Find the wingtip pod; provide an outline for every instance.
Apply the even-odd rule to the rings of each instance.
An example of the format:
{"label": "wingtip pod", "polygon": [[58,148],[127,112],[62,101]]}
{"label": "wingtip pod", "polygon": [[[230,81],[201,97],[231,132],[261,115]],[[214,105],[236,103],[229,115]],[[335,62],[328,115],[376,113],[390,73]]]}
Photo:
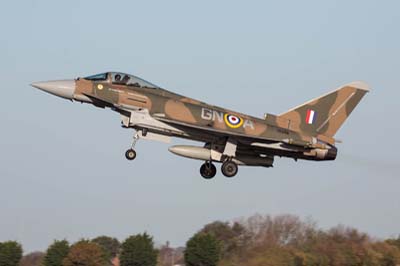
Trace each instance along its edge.
{"label": "wingtip pod", "polygon": [[349,83],[342,87],[352,87],[358,89],[363,90],[367,92],[370,92],[371,90],[370,86],[366,83],[362,81],[356,81]]}

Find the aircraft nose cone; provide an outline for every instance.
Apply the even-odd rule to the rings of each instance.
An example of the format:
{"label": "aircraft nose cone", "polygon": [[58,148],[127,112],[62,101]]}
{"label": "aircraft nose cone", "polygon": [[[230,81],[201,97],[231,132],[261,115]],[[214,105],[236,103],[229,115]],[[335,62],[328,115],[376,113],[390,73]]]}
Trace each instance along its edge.
{"label": "aircraft nose cone", "polygon": [[75,91],[75,80],[56,80],[58,81],[54,81],[36,82],[32,83],[31,86],[46,92],[63,98],[72,100],[73,99],[73,95]]}

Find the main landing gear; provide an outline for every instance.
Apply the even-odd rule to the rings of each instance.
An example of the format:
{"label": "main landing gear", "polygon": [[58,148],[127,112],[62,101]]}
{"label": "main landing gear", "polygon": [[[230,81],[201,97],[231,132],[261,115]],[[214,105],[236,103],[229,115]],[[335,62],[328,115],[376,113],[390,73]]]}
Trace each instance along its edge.
{"label": "main landing gear", "polygon": [[[221,147],[219,149],[217,145],[214,149],[221,153],[221,157],[216,160],[222,162],[221,171],[224,176],[230,178],[234,177],[238,172],[238,166],[234,159],[236,157],[237,145],[237,141],[232,138],[227,138],[225,145],[222,150]],[[206,163],[201,166],[200,172],[203,178],[210,179],[214,177],[216,173],[215,167],[212,163],[212,160],[208,161]],[[213,143],[207,143],[205,147],[208,148],[213,149]]]}
{"label": "main landing gear", "polygon": [[201,176],[205,179],[210,179],[214,178],[217,172],[215,165],[210,161],[208,162],[206,162],[201,166],[200,171]]}
{"label": "main landing gear", "polygon": [[223,163],[221,167],[221,170],[224,176],[230,178],[234,177],[238,172],[238,165],[234,162],[230,160],[228,160]]}
{"label": "main landing gear", "polygon": [[130,149],[127,150],[125,154],[126,159],[131,161],[135,159],[137,155],[136,150],[135,152],[134,148],[136,144],[139,139],[139,134],[140,133],[136,132],[133,138],[132,144]]}
{"label": "main landing gear", "polygon": [[[221,167],[222,174],[226,177],[231,178],[235,176],[238,172],[238,165],[234,162],[230,160],[228,160],[223,163]],[[211,179],[215,177],[217,171],[215,166],[212,162],[208,161],[201,166],[200,171],[201,176],[206,179]]]}

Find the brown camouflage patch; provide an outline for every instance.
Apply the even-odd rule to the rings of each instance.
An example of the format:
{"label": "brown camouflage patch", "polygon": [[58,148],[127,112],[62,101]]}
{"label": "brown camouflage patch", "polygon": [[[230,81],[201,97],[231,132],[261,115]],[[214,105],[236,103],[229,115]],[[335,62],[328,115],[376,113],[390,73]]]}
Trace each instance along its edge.
{"label": "brown camouflage patch", "polygon": [[184,103],[174,100],[168,100],[165,105],[165,112],[168,117],[171,118],[175,119],[179,121],[188,123],[192,124],[196,123],[196,120],[192,114],[189,108],[186,107]]}

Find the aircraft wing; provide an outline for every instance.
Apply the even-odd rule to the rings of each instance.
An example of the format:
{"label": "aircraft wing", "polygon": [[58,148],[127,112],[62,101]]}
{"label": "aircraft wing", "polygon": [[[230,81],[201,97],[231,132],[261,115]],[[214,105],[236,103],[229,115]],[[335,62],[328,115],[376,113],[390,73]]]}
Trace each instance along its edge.
{"label": "aircraft wing", "polygon": [[233,137],[238,140],[245,140],[245,142],[253,142],[257,141],[258,142],[275,143],[282,142],[282,140],[272,139],[267,139],[262,137],[246,135],[241,133],[231,132],[210,127],[198,125],[195,125],[187,123],[156,116],[155,118],[160,121],[190,132],[197,135],[198,134],[216,137],[219,138]]}
{"label": "aircraft wing", "polygon": [[215,129],[215,128],[208,127],[190,124],[173,120],[158,117],[157,120],[168,124],[174,127],[182,130],[189,134],[192,138],[200,141],[207,142],[217,139],[232,137],[238,141],[238,146],[241,151],[246,150],[255,153],[262,154],[270,152],[278,155],[287,151],[298,152],[302,152],[307,149],[307,148],[302,145],[296,145],[290,144],[284,141],[285,140],[270,139],[238,133]]}

